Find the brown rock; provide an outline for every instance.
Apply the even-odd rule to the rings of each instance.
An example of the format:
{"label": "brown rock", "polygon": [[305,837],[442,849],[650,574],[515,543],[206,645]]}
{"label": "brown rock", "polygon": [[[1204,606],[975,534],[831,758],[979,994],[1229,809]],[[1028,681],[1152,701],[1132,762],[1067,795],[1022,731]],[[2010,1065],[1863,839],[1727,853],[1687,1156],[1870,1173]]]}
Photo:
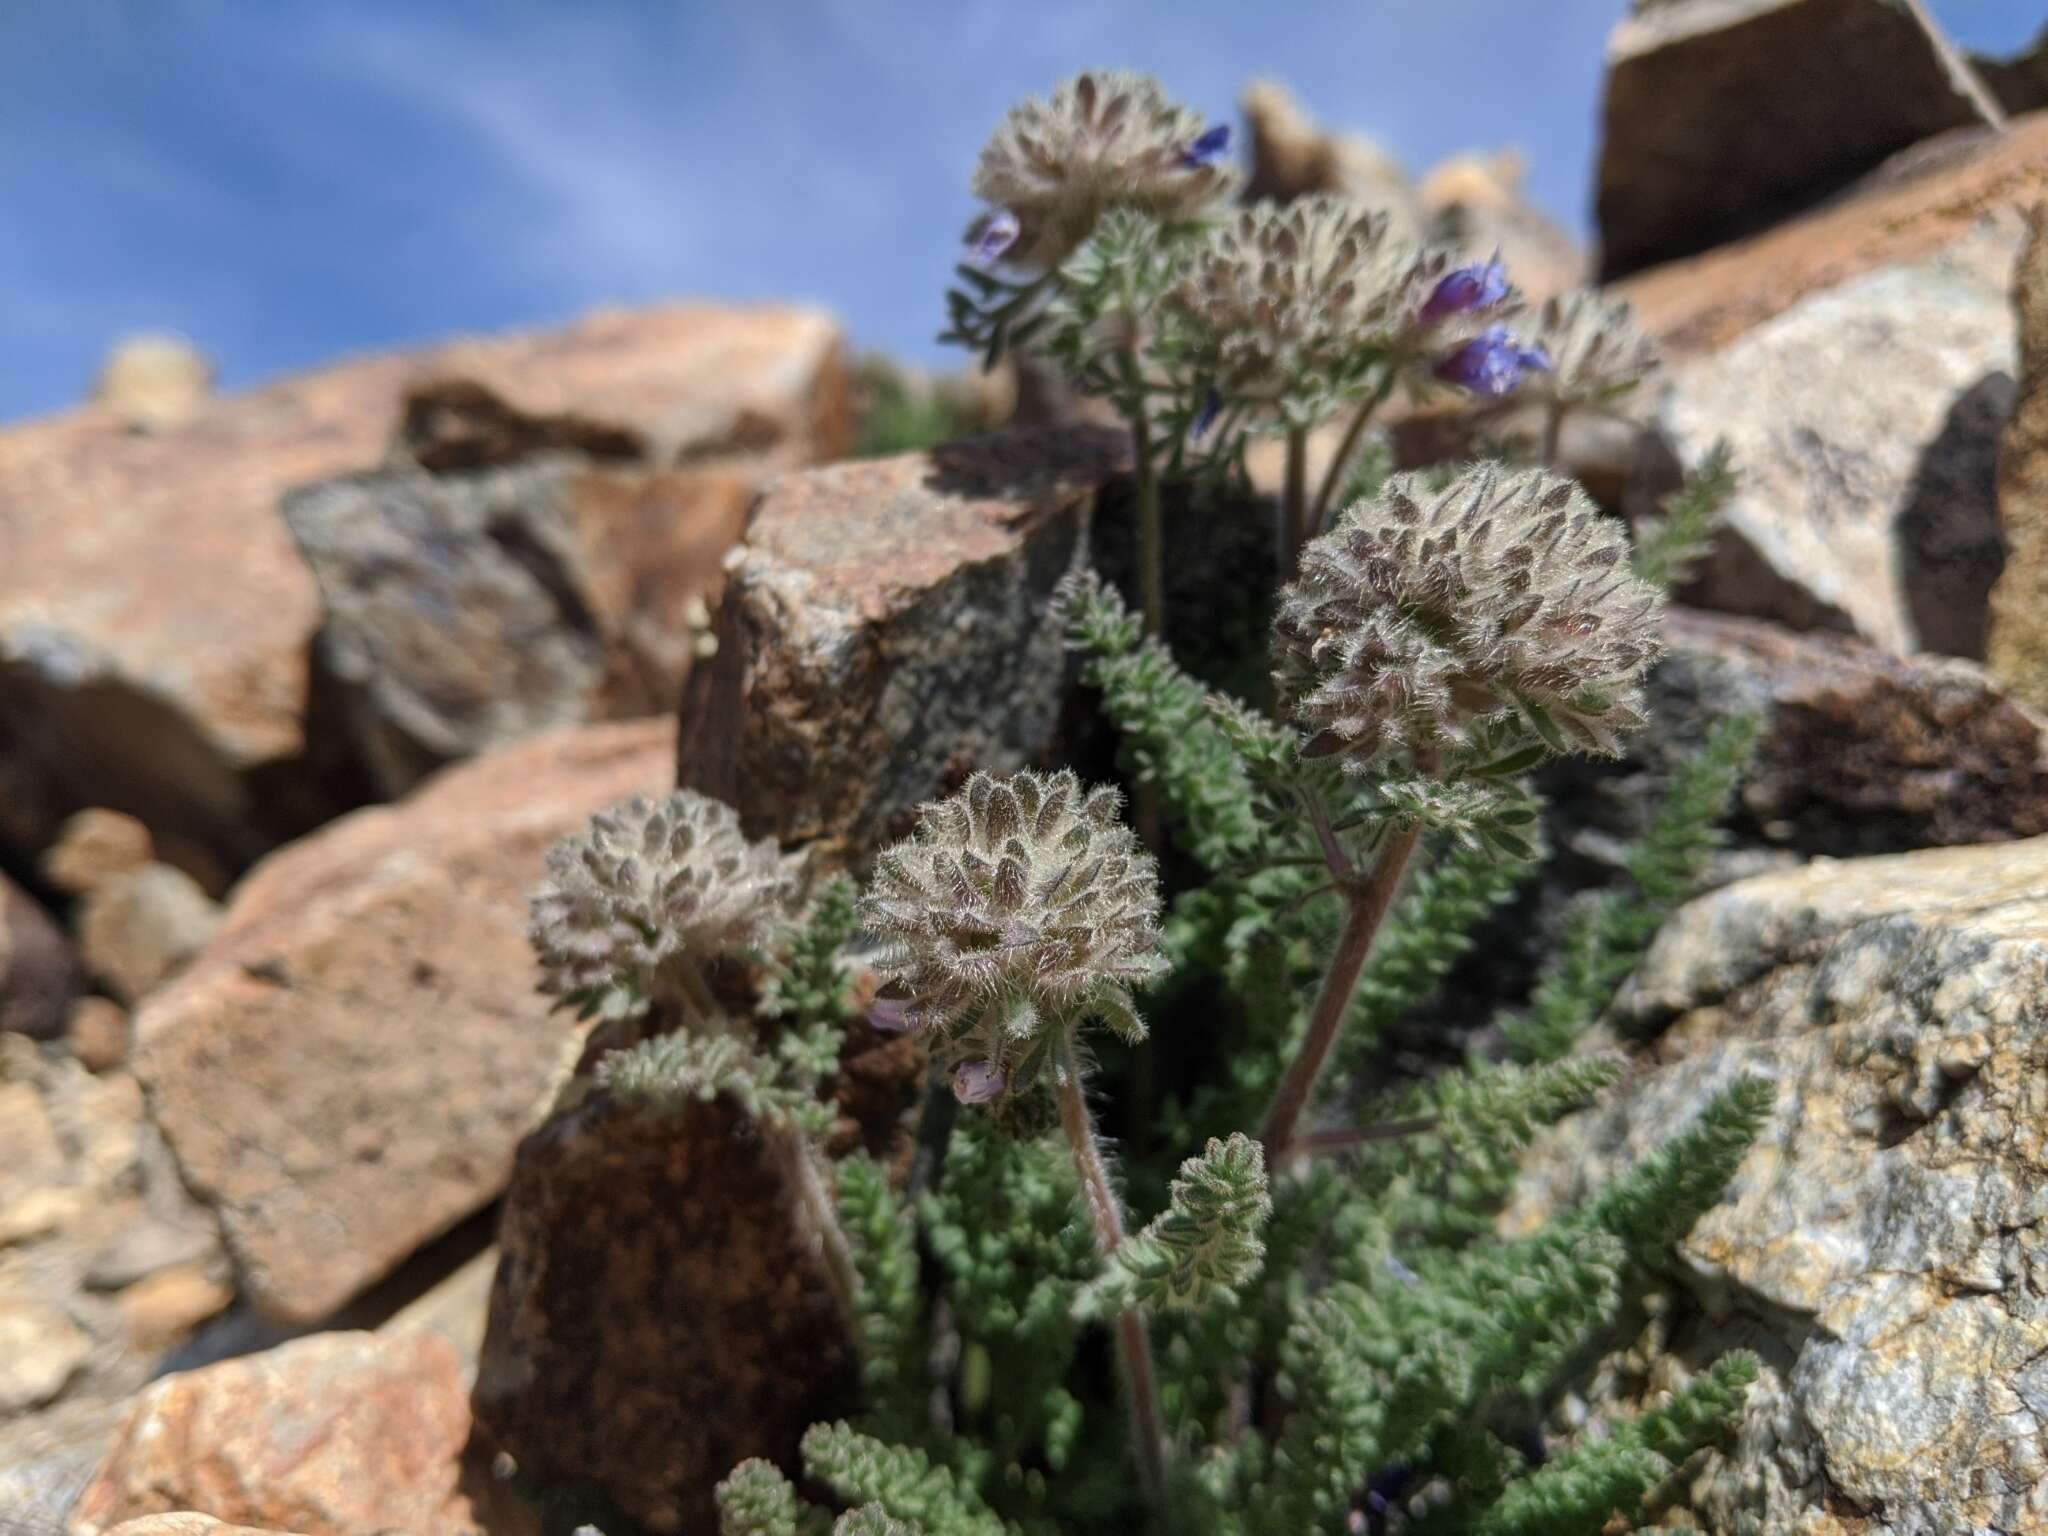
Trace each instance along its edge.
{"label": "brown rock", "polygon": [[712,1487],[738,1460],[761,1455],[791,1467],[803,1429],[858,1404],[857,1357],[816,1247],[799,1239],[777,1168],[741,1111],[721,1099],[667,1117],[633,1111],[598,1094],[552,1120],[521,1144],[501,1228],[502,1253],[475,1397],[477,1419],[533,1479],[597,1484],[626,1513],[659,1533],[715,1529]]}
{"label": "brown rock", "polygon": [[346,764],[307,723],[316,710],[311,644],[321,620],[319,591],[276,511],[285,490],[379,465],[398,439],[434,468],[500,463],[552,445],[611,460],[782,465],[846,447],[847,385],[835,324],[812,310],[675,305],[638,312],[604,312],[557,333],[460,342],[410,355],[369,358],[210,402],[176,430],[136,435],[114,411],[95,406],[0,432],[0,840],[30,855],[47,845],[64,815],[89,805],[113,806],[147,822],[164,858],[206,878],[205,862],[231,872],[361,793]]}
{"label": "brown rock", "polygon": [[127,1010],[106,997],[88,996],[75,1001],[68,1012],[65,1027],[65,1040],[74,1058],[91,1072],[99,1075],[126,1065],[132,1037],[130,1016]]}
{"label": "brown rock", "polygon": [[100,806],[80,811],[66,819],[59,831],[56,843],[44,855],[41,866],[44,877],[57,888],[72,895],[86,895],[112,877],[133,872],[155,860],[154,846],[147,826],[132,816]]}
{"label": "brown rock", "polygon": [[750,467],[789,467],[839,457],[851,447],[851,386],[838,322],[820,311],[794,307],[673,304],[645,310],[600,310],[562,331],[459,341],[420,357],[407,392],[403,436],[412,456],[429,469],[450,470],[502,464],[548,448],[575,448],[596,459],[636,460],[657,465],[735,463]]}
{"label": "brown rock", "polygon": [[205,947],[221,924],[221,910],[186,872],[166,864],[153,863],[99,883],[83,900],[78,921],[80,952],[86,967],[124,1002],[135,1004],[173,975]]}
{"label": "brown rock", "polygon": [[311,1324],[384,1275],[420,1245],[496,1198],[517,1139],[531,1123],[573,1035],[539,997],[525,933],[525,903],[547,846],[617,800],[666,788],[675,749],[667,722],[636,722],[553,733],[444,772],[396,807],[358,812],[269,858],[235,890],[222,932],[185,973],[151,997],[138,1017],[135,1069],[189,1185],[218,1212],[250,1299],[280,1321]]}
{"label": "brown rock", "polygon": [[2014,276],[2013,299],[2019,326],[2019,393],[2001,444],[1998,466],[1998,507],[2009,557],[1990,595],[1986,658],[1990,668],[2021,700],[2048,711],[2048,203],[2033,210],[2030,234]]}
{"label": "brown rock", "polygon": [[1125,439],[1114,433],[1078,428],[1000,432],[926,453],[835,466],[783,477],[756,506],[745,544],[729,562],[714,659],[692,673],[680,724],[680,782],[736,805],[749,834],[811,844],[828,857],[856,857],[900,831],[899,818],[970,768],[1006,769],[1032,760],[1050,740],[1066,672],[1060,637],[1047,609],[1051,587],[1079,559],[1095,492],[1122,467]]}
{"label": "brown rock", "polygon": [[65,1012],[83,987],[84,980],[70,946],[53,921],[29,895],[0,874],[0,1032],[14,1032],[38,1039],[52,1038],[62,1032]]}
{"label": "brown rock", "polygon": [[353,748],[384,795],[399,795],[434,768],[553,726],[662,712],[672,706],[698,639],[690,620],[718,590],[723,556],[743,529],[754,480],[735,471],[597,466],[567,454],[549,453],[510,466],[453,475],[396,467],[325,482],[287,495],[282,512],[322,588],[325,616],[319,644]]}
{"label": "brown rock", "polygon": [[72,1536],[93,1536],[145,1515],[200,1509],[232,1524],[337,1536],[375,1536],[393,1530],[433,1533],[463,1529],[469,1510],[458,1485],[470,1421],[460,1364],[450,1346],[432,1334],[331,1333],[302,1338],[272,1350],[165,1377],[140,1393],[110,1455],[81,1495],[69,1519]]}
{"label": "brown rock", "polygon": [[1883,0],[1667,0],[1639,7],[1618,25],[1609,42],[1596,198],[1603,280],[1704,249],[1763,227],[1839,188],[1896,151],[1948,129],[2001,122],[1999,109],[1918,5]]}
{"label": "brown rock", "polygon": [[[2004,133],[1953,133],[1901,155],[1836,200],[1765,232],[1709,252],[1632,275],[1616,289],[1631,302],[1638,319],[1675,361],[1709,353],[1814,294],[1870,272],[1925,262],[1982,228],[1996,231],[2008,264],[2023,238],[2023,209],[2048,195],[2048,112],[2016,120]],[[2002,284],[2007,268],[1994,259],[1985,268],[1986,277]]]}
{"label": "brown rock", "polygon": [[1979,666],[1946,657],[1894,657],[1849,636],[1791,633],[1771,624],[1677,608],[1666,619],[1668,654],[1650,683],[1657,727],[1631,750],[1660,774],[1695,747],[1713,721],[1739,712],[1754,715],[1763,727],[1755,762],[1741,790],[1743,821],[1761,840],[1806,852],[1845,856],[2048,834],[2048,723],[2007,697]]}

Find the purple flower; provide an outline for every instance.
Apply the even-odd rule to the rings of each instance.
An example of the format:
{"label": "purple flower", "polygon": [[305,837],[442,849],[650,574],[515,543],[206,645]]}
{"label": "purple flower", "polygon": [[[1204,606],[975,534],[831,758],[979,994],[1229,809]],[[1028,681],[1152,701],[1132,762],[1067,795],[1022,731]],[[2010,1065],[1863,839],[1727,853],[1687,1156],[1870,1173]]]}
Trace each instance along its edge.
{"label": "purple flower", "polygon": [[976,221],[969,229],[967,238],[969,259],[978,266],[987,266],[999,259],[1020,237],[1021,225],[1017,215],[1008,209],[996,209]]}
{"label": "purple flower", "polygon": [[1180,164],[1187,169],[1199,169],[1209,167],[1224,154],[1228,147],[1231,131],[1227,124],[1220,124],[1206,130],[1181,151]]}
{"label": "purple flower", "polygon": [[910,1004],[904,999],[879,999],[873,1005],[869,1014],[869,1024],[878,1033],[891,1035],[904,1033],[908,1028],[907,1012]]}
{"label": "purple flower", "polygon": [[1198,441],[1207,434],[1220,413],[1222,401],[1218,392],[1212,387],[1206,394],[1189,430],[1189,439]]}
{"label": "purple flower", "polygon": [[987,1103],[1002,1094],[1007,1085],[1005,1075],[997,1064],[986,1061],[963,1062],[955,1071],[952,1086],[956,1098],[961,1104],[970,1105]]}
{"label": "purple flower", "polygon": [[1487,262],[1453,269],[1440,280],[1420,309],[1418,319],[1424,325],[1434,324],[1451,316],[1486,310],[1498,305],[1507,297],[1509,287],[1505,266],[1497,251]]}
{"label": "purple flower", "polygon": [[1552,362],[1541,346],[1524,347],[1505,326],[1492,326],[1442,359],[1435,366],[1435,377],[1490,398],[1502,398],[1514,392],[1527,371],[1550,371]]}

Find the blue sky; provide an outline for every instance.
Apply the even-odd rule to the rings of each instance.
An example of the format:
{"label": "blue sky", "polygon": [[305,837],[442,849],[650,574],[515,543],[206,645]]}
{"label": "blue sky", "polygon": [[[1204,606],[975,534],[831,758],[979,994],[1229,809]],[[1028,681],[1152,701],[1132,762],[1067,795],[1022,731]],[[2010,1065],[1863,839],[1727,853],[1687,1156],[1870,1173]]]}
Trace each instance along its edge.
{"label": "blue sky", "polygon": [[[935,361],[941,292],[971,203],[965,190],[976,149],[1007,103],[1090,64],[1155,71],[1181,98],[1233,123],[1237,90],[1254,74],[1282,77],[1322,120],[1374,135],[1418,170],[1459,149],[1517,144],[1529,153],[1536,200],[1583,228],[1603,41],[1624,0],[1304,0],[1292,5],[1096,0],[718,0],[0,0],[0,421],[59,408],[81,397],[110,338],[144,327],[183,330],[219,359],[229,388],[351,353],[458,332],[555,323],[596,304],[682,295],[811,298],[843,314],[857,341]],[[2044,0],[1931,0],[1931,7],[1966,45],[2009,50],[2044,19]]]}

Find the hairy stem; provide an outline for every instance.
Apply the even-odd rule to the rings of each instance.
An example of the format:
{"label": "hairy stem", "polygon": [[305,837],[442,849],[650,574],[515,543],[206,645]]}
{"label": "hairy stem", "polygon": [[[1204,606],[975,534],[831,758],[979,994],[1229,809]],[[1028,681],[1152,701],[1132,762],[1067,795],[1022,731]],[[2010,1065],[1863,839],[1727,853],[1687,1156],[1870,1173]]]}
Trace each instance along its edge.
{"label": "hairy stem", "polygon": [[1282,522],[1282,578],[1291,580],[1298,570],[1301,548],[1308,538],[1306,496],[1307,462],[1307,431],[1304,427],[1290,426],[1286,434],[1286,462]]}
{"label": "hairy stem", "polygon": [[1135,358],[1126,350],[1121,363],[1127,387],[1125,405],[1131,433],[1138,542],[1138,574],[1144,631],[1149,636],[1162,637],[1164,632],[1163,532],[1158,482],[1153,458],[1149,417],[1144,398],[1141,376]]}
{"label": "hairy stem", "polygon": [[1390,364],[1379,387],[1359,405],[1327,468],[1310,511],[1310,528],[1318,532],[1323,527],[1332,502],[1343,483],[1349,462],[1367,426],[1379,407],[1388,399],[1399,375]]}
{"label": "hairy stem", "polygon": [[1364,878],[1346,888],[1346,917],[1314,1008],[1302,1047],[1288,1067],[1261,1128],[1269,1168],[1278,1170],[1294,1148],[1296,1131],[1341,1032],[1370,949],[1391,904],[1419,836],[1419,827],[1411,826],[1391,833]]}
{"label": "hairy stem", "polygon": [[[1156,1505],[1162,1502],[1166,1487],[1166,1444],[1163,1415],[1146,1322],[1141,1310],[1133,1307],[1117,1315],[1115,1329],[1131,1417],[1136,1460],[1145,1494]],[[1071,1049],[1061,1067],[1057,1092],[1063,1129],[1079,1175],[1099,1251],[1107,1263],[1123,1244],[1124,1230],[1120,1202],[1109,1180]]]}

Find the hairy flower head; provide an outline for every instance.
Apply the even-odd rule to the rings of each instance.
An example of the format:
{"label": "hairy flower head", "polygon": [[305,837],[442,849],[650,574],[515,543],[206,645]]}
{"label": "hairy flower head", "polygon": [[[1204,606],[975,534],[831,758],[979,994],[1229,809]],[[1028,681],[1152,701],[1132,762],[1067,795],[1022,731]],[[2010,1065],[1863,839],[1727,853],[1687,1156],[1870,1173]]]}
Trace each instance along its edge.
{"label": "hairy flower head", "polygon": [[1597,290],[1581,289],[1548,300],[1539,312],[1531,340],[1547,354],[1552,368],[1543,390],[1566,405],[1599,404],[1631,391],[1660,365],[1657,345],[1638,328],[1627,301],[1608,298]]}
{"label": "hairy flower head", "polygon": [[1554,750],[1612,754],[1624,733],[1643,724],[1639,680],[1660,652],[1661,592],[1632,575],[1625,536],[1570,479],[1542,470],[1507,471],[1485,464],[1433,493],[1421,475],[1395,476],[1376,497],[1348,508],[1337,527],[1305,547],[1300,577],[1284,591],[1274,630],[1275,677],[1297,721],[1312,735],[1311,752],[1340,755],[1360,770],[1383,770],[1402,759],[1425,771],[1470,767],[1538,745]]}
{"label": "hairy flower head", "polygon": [[1233,173],[1217,163],[1228,136],[1206,128],[1200,115],[1171,101],[1153,77],[1122,71],[1084,72],[1060,84],[1047,99],[1031,98],[1012,108],[982,150],[973,181],[974,194],[1016,218],[1020,234],[1004,248],[1011,259],[1030,266],[1055,266],[1086,239],[1105,210],[1122,206],[1168,220],[1191,218],[1233,188]]}
{"label": "hairy flower head", "polygon": [[1265,398],[1310,415],[1362,378],[1364,368],[1421,306],[1429,264],[1417,250],[1389,238],[1387,216],[1342,199],[1319,195],[1284,205],[1262,202],[1211,229],[1168,298],[1183,327],[1193,370],[1228,397]]}
{"label": "hairy flower head", "polygon": [[1026,1088],[1072,1028],[1091,1015],[1131,1040],[1145,1034],[1129,993],[1164,970],[1159,923],[1161,905],[1154,863],[1119,817],[1120,796],[1110,787],[1085,792],[1070,771],[1044,776],[1026,771],[1002,778],[978,772],[960,793],[924,807],[914,834],[881,854],[861,910],[866,926],[893,946],[878,966],[888,986],[907,995],[910,1026],[945,1040],[950,1062],[970,1065],[961,1097],[976,1100]]}
{"label": "hairy flower head", "polygon": [[730,950],[759,946],[786,917],[796,887],[771,841],[747,842],[731,807],[693,792],[679,791],[660,801],[638,796],[596,815],[585,831],[557,842],[546,855],[547,878],[531,899],[530,937],[542,968],[542,992],[561,997],[588,1015],[625,1016],[643,1009],[666,962],[685,955],[702,963]]}

